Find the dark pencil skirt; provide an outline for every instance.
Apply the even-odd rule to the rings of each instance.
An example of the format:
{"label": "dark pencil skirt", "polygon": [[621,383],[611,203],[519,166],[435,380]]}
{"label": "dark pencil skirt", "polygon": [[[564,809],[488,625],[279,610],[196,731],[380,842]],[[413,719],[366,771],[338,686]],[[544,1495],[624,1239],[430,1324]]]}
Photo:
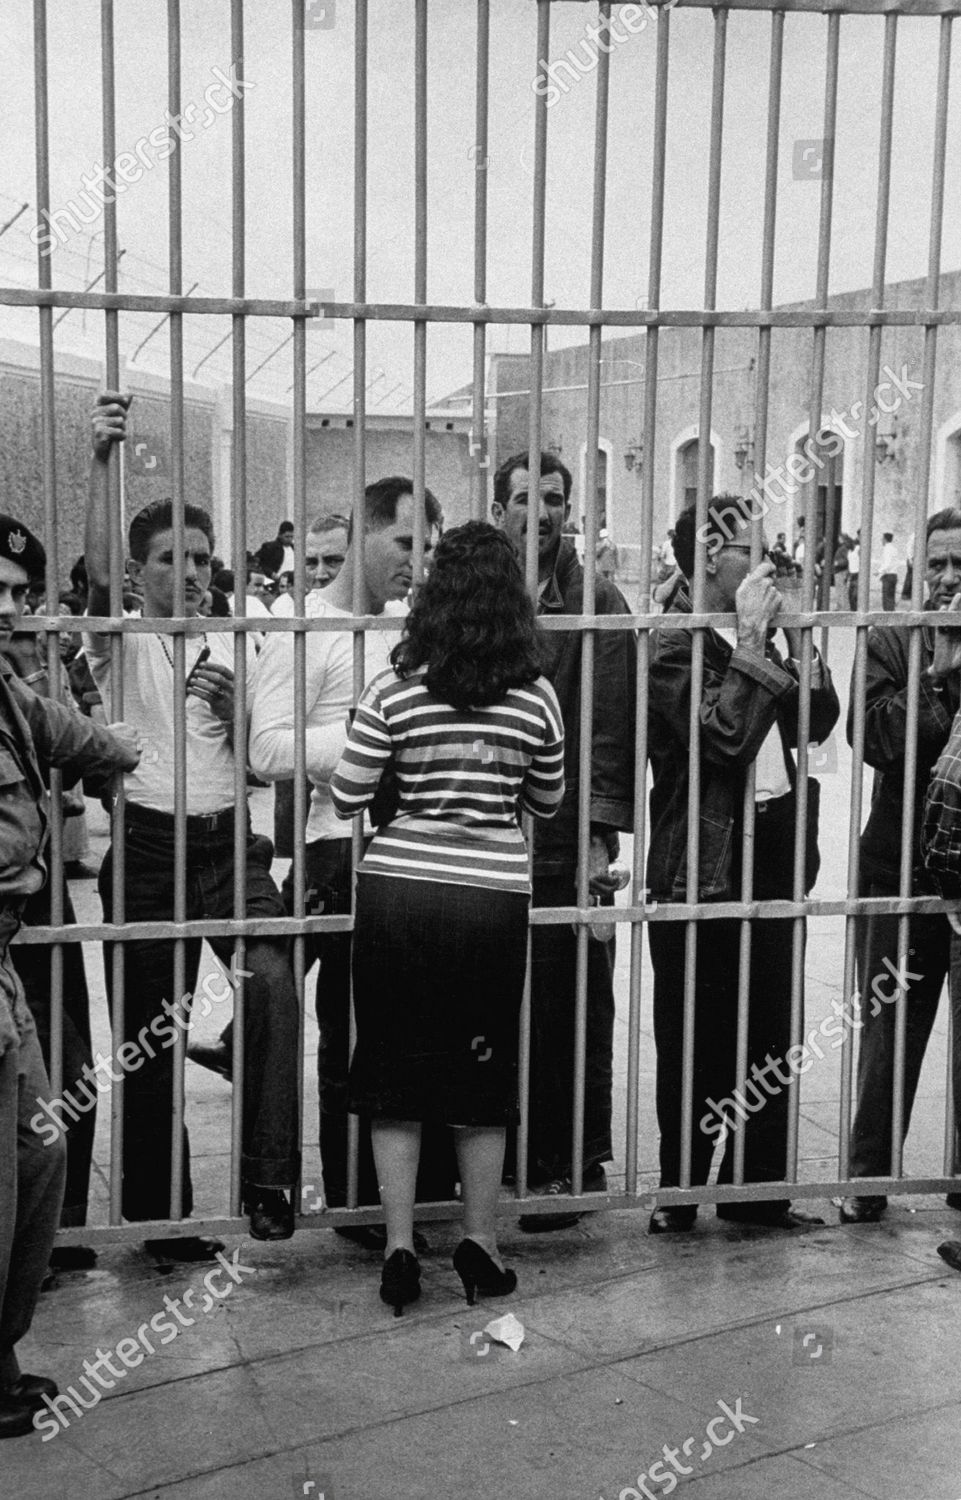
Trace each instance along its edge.
{"label": "dark pencil skirt", "polygon": [[360,872],[358,884],[352,964],[358,1037],[349,1078],[349,1110],[369,1118],[430,1121],[452,1125],[498,1126],[516,1123],[518,1023],[524,980],[529,897],[524,894]]}

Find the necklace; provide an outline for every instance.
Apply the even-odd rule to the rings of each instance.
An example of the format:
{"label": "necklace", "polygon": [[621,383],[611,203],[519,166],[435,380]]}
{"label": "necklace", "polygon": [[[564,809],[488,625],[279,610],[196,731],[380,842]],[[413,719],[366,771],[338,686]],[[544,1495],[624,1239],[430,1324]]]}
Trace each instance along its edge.
{"label": "necklace", "polygon": [[[168,646],[166,636],[162,634],[159,637],[164,653],[172,669],[174,665],[173,657]],[[201,638],[202,642],[201,651],[207,644],[207,640],[206,633],[202,633]]]}

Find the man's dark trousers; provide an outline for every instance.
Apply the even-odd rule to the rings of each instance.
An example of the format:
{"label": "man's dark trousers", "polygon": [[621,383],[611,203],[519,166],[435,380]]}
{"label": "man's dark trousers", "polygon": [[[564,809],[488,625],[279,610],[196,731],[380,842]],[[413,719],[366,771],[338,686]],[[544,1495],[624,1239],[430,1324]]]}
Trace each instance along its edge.
{"label": "man's dark trousers", "polygon": [[[300,1016],[286,938],[247,940],[243,967],[252,973],[245,983],[244,1103],[242,1145],[243,1182],[262,1187],[290,1188],[300,1174],[297,1069]],[[123,1214],[128,1220],[166,1219],[170,1212],[174,1046],[162,1044],[148,1029],[155,1018],[164,1017],[163,1001],[175,1002],[172,940],[160,939],[125,943],[125,998],[123,1040],[134,1041],[147,1028],[145,1043],[157,1054],[124,1078]],[[174,911],[174,845],[172,816],[165,830],[160,813],[143,820],[128,807],[126,831],[125,921],[172,920]],[[212,834],[187,832],[185,919],[233,918],[234,853],[232,820]],[[285,915],[280,895],[270,876],[272,849],[270,840],[247,833],[246,916],[273,917]],[[201,940],[184,940],[184,991],[192,998],[199,968]],[[113,849],[109,850],[98,879],[106,920],[111,921]],[[186,1127],[181,1214],[189,1216],[193,1203]],[[208,940],[217,957],[229,968],[233,958],[233,940],[214,937]],[[112,944],[104,944],[104,961],[112,1012]],[[170,1022],[159,1035],[163,1041],[174,1025]]]}
{"label": "man's dark trousers", "polygon": [[[90,1030],[89,999],[82,948],[77,942],[62,945],[62,1091],[73,1095],[75,1083],[82,1084],[75,1097],[83,1104],[91,1086],[84,1081],[84,1068],[93,1066]],[[23,985],[27,1003],[33,1015],[45,1067],[50,1076],[52,1047],[51,948],[45,945],[13,943],[9,952]],[[62,1226],[85,1226],[96,1119],[95,1105],[74,1118],[66,1117],[67,1174],[61,1221]],[[23,913],[24,926],[47,926],[51,920],[51,895],[49,882],[26,902]],[[68,889],[64,890],[63,923],[74,926],[76,917]]]}
{"label": "man's dark trousers", "polygon": [[19,923],[19,911],[0,907],[0,1361],[4,1360],[29,1329],[54,1242],[61,1209],[66,1165],[66,1147],[61,1134],[49,1141],[30,1124],[43,1102],[50,1103],[51,1096],[33,1019],[25,1000],[21,980],[10,959],[9,941]]}
{"label": "man's dark trousers", "polygon": [[[570,1176],[574,1113],[574,1056],[576,1001],[577,937],[569,924],[532,928],[531,996],[530,1123],[528,1170],[530,1186]],[[611,1124],[613,1035],[615,1011],[613,985],[615,939],[603,942],[587,938],[587,1018],[584,1108],[583,1165],[586,1174],[612,1158]],[[533,907],[562,907],[576,904],[576,876],[573,868],[564,874],[533,875]]]}
{"label": "man's dark trousers", "polygon": [[[852,1177],[887,1176],[891,1170],[894,1064],[899,919],[895,915],[872,914],[858,919],[858,974],[861,1022],[857,1077],[857,1107],[852,1134],[850,1170]],[[961,952],[945,915],[911,917],[905,978],[906,1020],[902,1140],[907,1133],[924,1056],[946,978],[949,982],[955,1040],[952,1080],[956,1117],[961,1122],[961,978]],[[865,878],[861,895],[873,897],[898,895],[897,882]]]}
{"label": "man's dark trousers", "polygon": [[[730,1110],[725,1111],[745,1135],[744,1182],[783,1181],[786,1169],[789,1084],[780,1084],[773,1070],[767,1073],[771,1093],[751,1078],[751,1065],[763,1067],[768,1056],[781,1063],[782,1076],[790,1076],[784,1058],[790,1046],[792,939],[794,924],[791,919],[758,919],[751,922],[751,978],[749,996],[746,1103],[751,1116],[744,1123]],[[718,1136],[700,1125],[719,1118],[716,1108],[737,1088],[736,1061],[740,920],[698,922],[691,1149],[691,1184],[706,1184]],[[648,928],[654,972],[654,1028],[657,1057],[657,1110],[660,1135],[660,1185],[678,1186],[681,1174],[683,1042],[686,922],[651,923]],[[721,1183],[733,1181],[735,1133],[729,1130],[718,1178]],[[766,1210],[789,1208],[790,1199],[764,1200]]]}

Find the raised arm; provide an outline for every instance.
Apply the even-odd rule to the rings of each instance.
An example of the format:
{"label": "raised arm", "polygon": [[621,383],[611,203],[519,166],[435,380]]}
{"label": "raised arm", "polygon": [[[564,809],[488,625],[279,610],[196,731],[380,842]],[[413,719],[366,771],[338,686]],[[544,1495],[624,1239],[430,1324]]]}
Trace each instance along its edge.
{"label": "raised arm", "polygon": [[85,558],[89,583],[88,615],[97,616],[108,615],[110,608],[110,570],[108,496],[108,480],[110,453],[115,443],[124,441],[126,434],[126,419],[131,397],[118,392],[105,391],[99,395],[92,414],[92,455],[88,486],[85,538]]}

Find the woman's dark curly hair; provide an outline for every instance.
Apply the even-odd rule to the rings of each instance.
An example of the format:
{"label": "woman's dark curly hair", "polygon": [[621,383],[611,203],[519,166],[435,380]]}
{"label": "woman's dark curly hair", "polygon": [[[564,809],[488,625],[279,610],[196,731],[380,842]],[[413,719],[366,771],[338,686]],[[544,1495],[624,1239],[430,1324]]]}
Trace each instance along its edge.
{"label": "woman's dark curly hair", "polygon": [[391,653],[391,662],[402,679],[426,665],[425,684],[434,696],[460,710],[488,706],[501,700],[509,689],[533,683],[543,670],[535,612],[513,547],[503,532],[486,522],[471,521],[446,531],[432,554],[428,576],[417,593],[400,642]]}

